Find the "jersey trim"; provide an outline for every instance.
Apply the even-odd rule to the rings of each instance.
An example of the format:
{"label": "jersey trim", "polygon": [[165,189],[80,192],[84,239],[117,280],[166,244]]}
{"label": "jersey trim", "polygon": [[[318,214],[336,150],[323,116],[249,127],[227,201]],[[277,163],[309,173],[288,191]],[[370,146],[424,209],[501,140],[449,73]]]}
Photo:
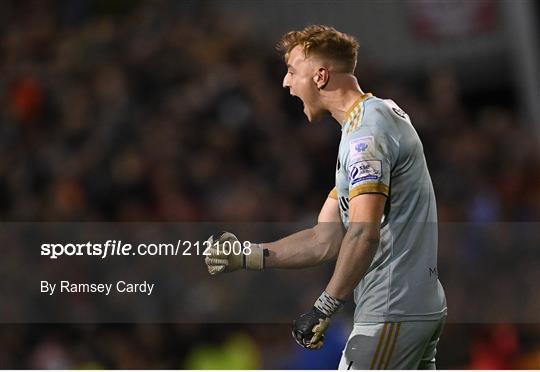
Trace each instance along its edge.
{"label": "jersey trim", "polygon": [[336,199],[337,201],[338,197],[337,191],[335,186],[330,192],[328,195],[329,198]]}
{"label": "jersey trim", "polygon": [[386,185],[379,183],[368,183],[366,184],[362,184],[357,186],[350,190],[349,195],[349,200],[359,195],[369,193],[377,193],[382,194],[388,197],[389,195],[389,189]]}
{"label": "jersey trim", "polygon": [[[360,96],[346,112],[345,117],[346,118],[345,123],[350,122],[361,112],[362,108],[362,104],[367,98],[372,97],[372,93],[365,93]],[[349,130],[351,130],[350,127]]]}

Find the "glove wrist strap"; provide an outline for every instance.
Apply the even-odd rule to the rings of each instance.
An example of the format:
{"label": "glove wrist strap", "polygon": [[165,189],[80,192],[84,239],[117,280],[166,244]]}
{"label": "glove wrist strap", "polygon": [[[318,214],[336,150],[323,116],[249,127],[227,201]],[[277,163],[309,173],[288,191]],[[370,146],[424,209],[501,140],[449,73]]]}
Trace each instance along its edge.
{"label": "glove wrist strap", "polygon": [[344,301],[335,298],[329,294],[324,290],[313,306],[327,316],[330,317],[339,310],[343,307]]}
{"label": "glove wrist strap", "polygon": [[243,260],[242,267],[248,270],[264,270],[264,250],[261,244],[251,244],[251,254],[243,254]]}

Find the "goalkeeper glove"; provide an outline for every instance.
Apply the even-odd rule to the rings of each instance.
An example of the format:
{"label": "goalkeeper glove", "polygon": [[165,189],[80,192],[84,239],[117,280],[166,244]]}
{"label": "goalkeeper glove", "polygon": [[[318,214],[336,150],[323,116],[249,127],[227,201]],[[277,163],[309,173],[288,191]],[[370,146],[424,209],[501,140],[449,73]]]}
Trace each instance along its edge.
{"label": "goalkeeper glove", "polygon": [[324,333],[330,324],[330,317],[343,306],[344,301],[334,298],[325,291],[324,291],[314,305],[310,313],[302,314],[297,320],[293,321],[292,330],[292,336],[299,345],[305,348],[312,349],[318,349],[322,347],[324,342]]}
{"label": "goalkeeper glove", "polygon": [[[234,234],[227,232],[212,235],[207,241],[209,255],[206,256],[205,260],[209,273],[212,275],[234,271],[242,268],[249,270],[262,270],[264,266],[265,251],[260,244],[250,244],[250,246],[245,248]],[[250,251],[246,255],[246,250]]]}

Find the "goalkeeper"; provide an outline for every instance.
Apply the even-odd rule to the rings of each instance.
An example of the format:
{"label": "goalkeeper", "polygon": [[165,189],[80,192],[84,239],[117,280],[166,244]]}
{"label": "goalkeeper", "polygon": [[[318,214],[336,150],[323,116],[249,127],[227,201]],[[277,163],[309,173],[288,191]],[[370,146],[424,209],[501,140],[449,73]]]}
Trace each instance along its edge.
{"label": "goalkeeper", "polygon": [[333,275],[312,308],[293,322],[292,333],[297,343],[306,348],[315,349],[322,347],[326,330],[332,317],[354,291],[355,312],[353,329],[346,345],[339,365],[339,369],[434,369],[436,349],[446,315],[446,299],[437,274],[437,217],[435,197],[421,142],[407,114],[392,101],[378,98],[361,90],[354,74],[357,58],[358,44],[353,37],[326,26],[310,26],[300,31],[292,31],[284,35],[279,45],[288,67],[282,85],[303,101],[305,114],[311,122],[327,111],[341,126],[342,132],[335,175],[335,186],[324,203],[314,227],[273,242],[253,245],[249,255],[224,255],[221,246],[239,241],[234,234],[227,232],[209,237],[213,248],[206,261],[210,274],[215,275],[240,269],[259,270],[266,268],[305,268],[336,259]]}

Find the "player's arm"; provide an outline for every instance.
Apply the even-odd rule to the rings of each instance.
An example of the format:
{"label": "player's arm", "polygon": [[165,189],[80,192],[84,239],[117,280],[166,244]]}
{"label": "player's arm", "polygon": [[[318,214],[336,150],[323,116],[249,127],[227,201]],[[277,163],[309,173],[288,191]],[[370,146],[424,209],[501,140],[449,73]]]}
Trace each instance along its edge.
{"label": "player's arm", "polygon": [[380,232],[380,222],[383,215],[387,197],[382,194],[371,193],[359,195],[350,200],[349,219],[349,226],[343,239],[332,278],[310,312],[303,315],[293,323],[293,337],[301,346],[312,349],[318,349],[323,345],[324,333],[330,322],[330,317],[341,308],[345,299],[354,289],[367,271],[379,246]]}
{"label": "player's arm", "polygon": [[269,251],[269,255],[266,259],[266,267],[287,269],[311,267],[329,261],[335,260],[338,254],[345,231],[340,219],[338,201],[332,197],[328,197],[325,202],[318,216],[318,223],[312,228],[301,231],[274,242],[270,243],[264,243],[263,247]]}
{"label": "player's arm", "polygon": [[238,240],[233,234],[225,232],[211,237],[209,241],[211,247],[210,254],[205,260],[209,271],[212,275],[224,272],[229,272],[242,268],[254,270],[260,270],[264,268],[278,268],[287,269],[311,267],[328,261],[335,260],[338,254],[345,231],[340,219],[338,203],[331,193],[325,202],[320,212],[317,224],[312,228],[300,231],[274,242],[258,244],[252,244],[250,255],[225,255],[223,250],[219,251],[219,245],[229,241],[231,245]]}
{"label": "player's arm", "polygon": [[362,194],[357,196],[350,201],[349,218],[350,218],[348,230],[343,239],[333,275],[326,288],[326,292],[334,298],[344,300],[353,290],[366,273],[371,263],[379,245],[380,233],[380,222],[383,215],[386,201],[386,196],[382,194]]}

